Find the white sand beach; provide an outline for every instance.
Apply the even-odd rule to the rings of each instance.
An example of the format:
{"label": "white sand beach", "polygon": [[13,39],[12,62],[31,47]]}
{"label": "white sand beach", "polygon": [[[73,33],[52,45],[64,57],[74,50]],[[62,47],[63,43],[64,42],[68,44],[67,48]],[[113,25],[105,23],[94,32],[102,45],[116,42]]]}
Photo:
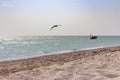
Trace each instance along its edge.
{"label": "white sand beach", "polygon": [[0,62],[0,80],[120,80],[120,46],[116,46],[118,47],[112,47],[102,48],[90,50],[79,51],[67,53],[42,56],[32,58],[17,60],[6,61]]}

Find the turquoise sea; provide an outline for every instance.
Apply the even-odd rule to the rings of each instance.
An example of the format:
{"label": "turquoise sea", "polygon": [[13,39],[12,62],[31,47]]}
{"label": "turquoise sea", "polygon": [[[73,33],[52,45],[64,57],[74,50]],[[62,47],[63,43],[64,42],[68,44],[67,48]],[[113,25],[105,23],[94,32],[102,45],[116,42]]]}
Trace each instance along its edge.
{"label": "turquoise sea", "polygon": [[90,40],[89,37],[90,36],[27,36],[23,37],[12,37],[0,38],[0,61],[7,60],[17,59],[31,57],[41,55],[46,55],[55,53],[70,52],[68,51],[78,50],[89,49],[101,47],[112,46],[120,45],[120,36],[99,36],[98,39],[94,40]]}

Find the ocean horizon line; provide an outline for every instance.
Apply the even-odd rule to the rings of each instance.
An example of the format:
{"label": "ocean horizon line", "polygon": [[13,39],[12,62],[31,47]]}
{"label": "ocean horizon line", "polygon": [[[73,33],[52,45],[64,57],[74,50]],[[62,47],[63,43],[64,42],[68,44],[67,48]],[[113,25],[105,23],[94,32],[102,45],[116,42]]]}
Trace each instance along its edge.
{"label": "ocean horizon line", "polygon": [[[45,37],[43,36],[48,37],[56,37],[56,36],[60,37],[64,37],[65,36],[65,37],[69,36],[67,37],[72,36],[70,37],[74,36],[72,37],[77,36],[89,36],[91,35],[35,35],[31,36],[33,35],[29,35],[27,36],[17,36],[20,37],[30,37],[28,36],[35,37],[43,37],[41,36]],[[99,36],[120,36],[120,35],[96,35]],[[13,37],[14,37],[14,36],[13,35]]]}

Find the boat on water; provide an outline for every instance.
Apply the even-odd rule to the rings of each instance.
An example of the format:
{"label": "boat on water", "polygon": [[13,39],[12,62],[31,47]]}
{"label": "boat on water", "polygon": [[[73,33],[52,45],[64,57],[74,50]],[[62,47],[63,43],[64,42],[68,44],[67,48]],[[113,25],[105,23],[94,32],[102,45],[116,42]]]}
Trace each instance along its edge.
{"label": "boat on water", "polygon": [[97,39],[99,37],[97,36],[90,35],[90,39]]}

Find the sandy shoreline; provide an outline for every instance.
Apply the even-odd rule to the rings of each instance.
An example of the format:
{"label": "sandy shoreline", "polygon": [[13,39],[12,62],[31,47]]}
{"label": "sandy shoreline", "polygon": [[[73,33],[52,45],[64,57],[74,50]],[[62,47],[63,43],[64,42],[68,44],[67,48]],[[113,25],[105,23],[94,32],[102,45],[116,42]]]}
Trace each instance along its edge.
{"label": "sandy shoreline", "polygon": [[67,53],[59,54],[47,55],[30,58],[24,59],[15,60],[5,61],[0,62],[0,80],[115,80],[120,80],[120,67],[119,69],[120,63],[120,46],[115,46],[117,47],[111,47],[94,49],[90,50],[76,51]]}

